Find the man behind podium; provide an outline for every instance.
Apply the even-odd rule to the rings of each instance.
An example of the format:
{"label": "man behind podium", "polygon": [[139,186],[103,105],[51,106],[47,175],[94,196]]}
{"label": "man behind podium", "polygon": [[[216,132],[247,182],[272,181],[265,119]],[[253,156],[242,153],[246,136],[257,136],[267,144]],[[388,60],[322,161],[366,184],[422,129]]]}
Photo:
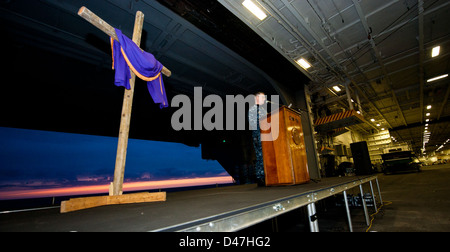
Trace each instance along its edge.
{"label": "man behind podium", "polygon": [[255,170],[256,180],[259,186],[264,186],[265,184],[264,164],[260,130],[260,122],[259,124],[260,119],[267,116],[267,112],[263,105],[265,104],[266,100],[265,94],[263,92],[259,92],[255,94],[255,104],[249,110],[248,118],[250,126],[252,133],[253,145],[255,150],[256,158]]}

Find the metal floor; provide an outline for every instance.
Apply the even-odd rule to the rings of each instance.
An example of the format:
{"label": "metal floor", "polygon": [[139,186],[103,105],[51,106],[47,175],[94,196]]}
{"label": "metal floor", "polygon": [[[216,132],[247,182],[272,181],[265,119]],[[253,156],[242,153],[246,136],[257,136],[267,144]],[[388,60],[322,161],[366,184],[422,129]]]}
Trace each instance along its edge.
{"label": "metal floor", "polygon": [[[426,166],[422,167],[422,171],[418,173],[401,173],[389,175],[377,174],[381,189],[383,202],[392,202],[392,204],[382,207],[378,214],[374,215],[372,225],[369,230],[364,218],[364,213],[361,208],[350,208],[351,212],[354,232],[450,232],[450,164],[442,165]],[[320,232],[348,232],[347,221],[343,210],[335,211],[329,209],[321,212],[319,208],[319,224]],[[368,207],[369,215],[376,213],[372,207]],[[289,231],[297,231],[294,229],[289,229]]]}
{"label": "metal floor", "polygon": [[390,175],[378,175],[381,187],[383,200],[392,202],[392,204],[384,207],[380,214],[376,215],[370,231],[387,232],[450,232],[450,164],[421,167],[423,172],[415,173],[406,173]]}

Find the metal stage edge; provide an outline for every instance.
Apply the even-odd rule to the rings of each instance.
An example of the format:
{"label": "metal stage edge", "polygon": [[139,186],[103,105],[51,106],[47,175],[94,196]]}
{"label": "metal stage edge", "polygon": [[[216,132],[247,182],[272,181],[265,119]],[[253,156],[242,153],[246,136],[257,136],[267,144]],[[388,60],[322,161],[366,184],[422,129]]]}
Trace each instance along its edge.
{"label": "metal stage edge", "polygon": [[[171,192],[167,194],[167,201],[147,203],[116,205],[98,207],[67,213],[61,214],[58,209],[43,209],[27,212],[13,212],[6,214],[0,214],[0,231],[17,232],[29,231],[36,232],[152,232],[229,232],[238,231],[272,218],[276,217],[302,207],[306,207],[311,232],[318,232],[319,230],[315,204],[319,201],[340,193],[344,193],[344,199],[350,231],[353,231],[350,212],[346,196],[347,190],[359,187],[363,196],[363,184],[370,184],[370,189],[365,185],[366,193],[371,193],[376,211],[376,200],[382,203],[381,192],[378,182],[378,178],[375,174],[350,177],[334,177],[315,180],[305,184],[288,186],[264,187],[259,187],[255,184],[239,185],[206,189]],[[363,199],[363,204],[367,225],[370,225],[367,207]],[[373,180],[378,188],[378,197],[375,197]]]}
{"label": "metal stage edge", "polygon": [[[360,186],[361,195],[364,195],[362,184],[370,183],[370,192],[374,201],[375,212],[377,209],[375,195],[372,181],[376,182],[380,204],[382,201],[381,192],[377,175],[357,176],[355,179],[316,190],[312,190],[261,204],[243,208],[224,213],[171,226],[153,230],[149,232],[231,232],[238,231],[296,209],[306,206],[308,211],[310,228],[311,232],[319,232],[318,221],[316,214],[315,203],[321,200],[340,193],[344,193],[344,197],[349,227],[349,231],[353,231],[350,212],[348,205],[346,194],[347,190]],[[362,200],[365,216],[367,226],[369,226],[369,215],[366,202]]]}

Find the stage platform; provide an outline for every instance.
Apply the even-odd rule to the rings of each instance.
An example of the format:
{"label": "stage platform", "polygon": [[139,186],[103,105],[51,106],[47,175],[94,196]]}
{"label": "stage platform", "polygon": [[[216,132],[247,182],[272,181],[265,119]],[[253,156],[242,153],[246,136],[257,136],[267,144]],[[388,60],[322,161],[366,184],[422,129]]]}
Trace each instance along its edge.
{"label": "stage platform", "polygon": [[[61,214],[58,208],[27,212],[0,214],[0,231],[45,231],[58,232],[133,231],[137,232],[154,231],[166,232],[183,231],[203,232],[214,231],[237,231],[306,205],[311,216],[315,214],[315,202],[358,186],[370,182],[371,190],[363,193],[373,193],[372,180],[378,182],[376,174],[364,176],[325,178],[318,181],[300,185],[276,187],[259,187],[253,184],[249,185],[242,185],[167,193],[167,201],[159,202],[104,206],[69,213]],[[313,227],[315,219],[311,218],[311,231],[319,231]],[[366,214],[368,208],[364,206]],[[381,193],[378,186],[378,192]],[[349,222],[351,227],[351,218]]]}

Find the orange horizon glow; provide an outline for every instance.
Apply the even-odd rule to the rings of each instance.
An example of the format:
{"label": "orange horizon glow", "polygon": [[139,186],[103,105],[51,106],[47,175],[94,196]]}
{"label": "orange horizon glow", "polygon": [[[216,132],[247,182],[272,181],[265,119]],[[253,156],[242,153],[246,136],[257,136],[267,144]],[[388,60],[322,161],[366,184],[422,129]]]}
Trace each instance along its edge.
{"label": "orange horizon glow", "polygon": [[[51,197],[75,195],[109,193],[109,184],[103,184],[101,185],[78,186],[58,188],[42,189],[37,189],[15,190],[0,192],[0,200],[35,198]],[[233,183],[233,178],[230,176],[220,176],[218,177],[196,178],[181,179],[154,181],[124,182],[123,187],[123,192],[130,191],[149,190],[158,189],[162,189],[208,185]]]}

